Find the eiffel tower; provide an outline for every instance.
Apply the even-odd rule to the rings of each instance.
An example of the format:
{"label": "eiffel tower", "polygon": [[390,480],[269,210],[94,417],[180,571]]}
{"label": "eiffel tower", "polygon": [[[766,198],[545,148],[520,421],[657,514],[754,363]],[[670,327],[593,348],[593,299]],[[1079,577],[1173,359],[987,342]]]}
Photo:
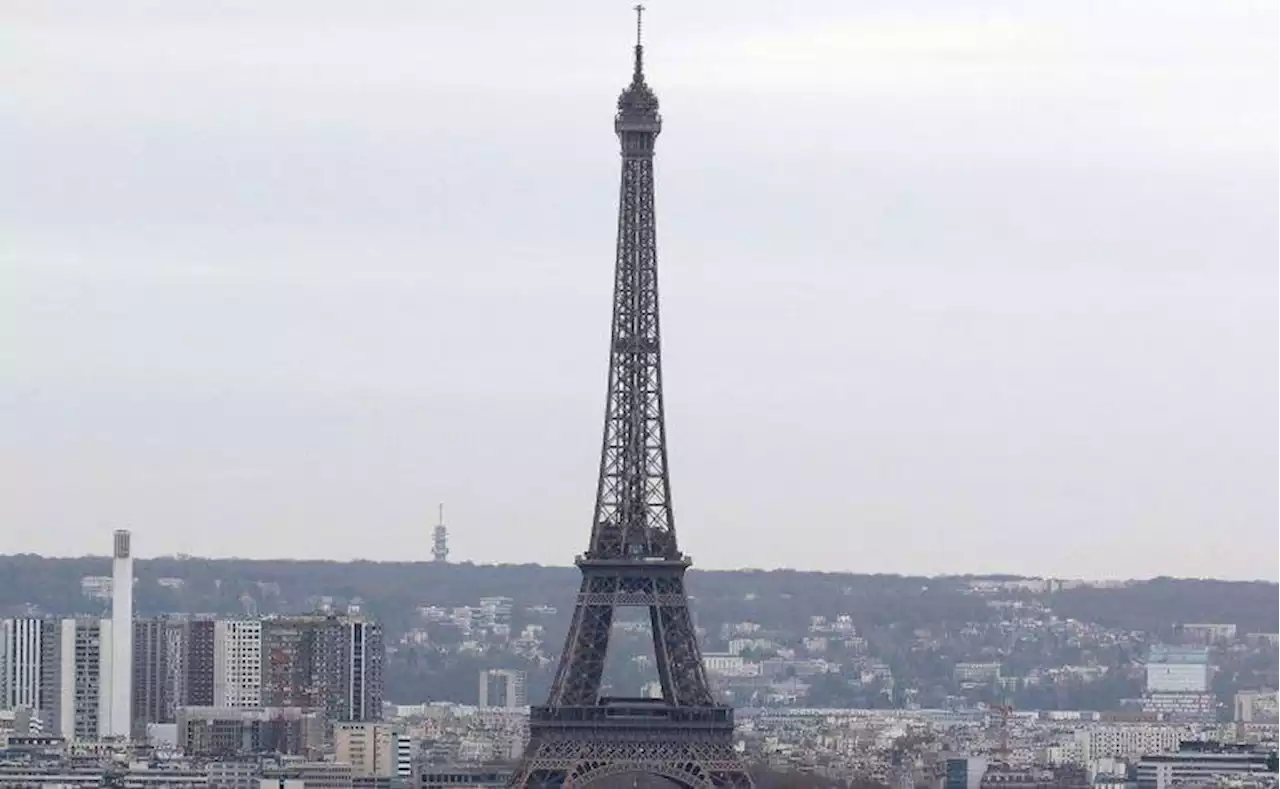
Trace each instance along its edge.
{"label": "eiffel tower", "polygon": [[[621,144],[621,183],[609,371],[604,437],[589,550],[575,560],[583,575],[573,617],[547,703],[531,708],[529,745],[510,785],[525,787],[582,787],[594,782],[615,783],[625,775],[643,774],[665,778],[683,787],[752,787],[751,779],[733,747],[733,708],[716,702],[705,673],[683,579],[691,561],[678,550],[671,503],[663,411],[656,256],[653,161],[655,142],[661,128],[658,100],[644,78],[640,24],[643,7],[637,6],[637,40],[632,81],[619,97],[614,127]],[[601,697],[601,682],[615,611],[619,606],[648,607],[662,699]]]}

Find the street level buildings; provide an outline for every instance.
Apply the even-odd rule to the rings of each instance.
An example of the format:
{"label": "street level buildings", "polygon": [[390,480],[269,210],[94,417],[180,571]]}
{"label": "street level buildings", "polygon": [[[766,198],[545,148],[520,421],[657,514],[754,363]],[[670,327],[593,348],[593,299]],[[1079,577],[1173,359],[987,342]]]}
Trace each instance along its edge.
{"label": "street level buildings", "polygon": [[186,756],[216,757],[247,753],[271,753],[302,756],[317,753],[324,743],[325,723],[319,710],[302,708],[266,708],[184,707],[179,710],[177,718],[177,743]]}
{"label": "street level buildings", "polygon": [[1250,776],[1273,775],[1276,771],[1274,753],[1267,753],[1251,745],[1208,742],[1186,742],[1174,753],[1148,755],[1137,763],[1137,789],[1166,789],[1175,785],[1212,785],[1216,779],[1238,779]]}
{"label": "street level buildings", "polygon": [[[351,765],[353,777],[391,778],[402,774],[401,758],[408,745],[408,739],[389,723],[365,722],[341,722],[334,725],[335,760]],[[410,768],[407,763],[402,769]]]}

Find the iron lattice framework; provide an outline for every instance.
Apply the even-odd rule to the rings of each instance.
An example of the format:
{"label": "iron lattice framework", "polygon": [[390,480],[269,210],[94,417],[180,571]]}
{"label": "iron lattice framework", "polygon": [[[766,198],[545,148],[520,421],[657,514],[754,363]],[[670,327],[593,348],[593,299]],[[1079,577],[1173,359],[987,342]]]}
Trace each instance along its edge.
{"label": "iron lattice framework", "polygon": [[[654,200],[653,153],[661,125],[657,99],[643,75],[643,47],[637,40],[633,80],[620,96],[614,126],[621,144],[622,166],[608,389],[602,452],[591,539],[587,552],[576,560],[583,577],[566,643],[547,704],[531,709],[529,745],[511,785],[530,787],[581,787],[606,777],[630,773],[658,774],[686,787],[751,787],[751,780],[733,747],[733,710],[716,702],[706,677],[683,580],[690,561],[678,550],[671,502],[663,415]],[[619,606],[648,607],[662,699],[610,698],[599,695],[615,610]]]}

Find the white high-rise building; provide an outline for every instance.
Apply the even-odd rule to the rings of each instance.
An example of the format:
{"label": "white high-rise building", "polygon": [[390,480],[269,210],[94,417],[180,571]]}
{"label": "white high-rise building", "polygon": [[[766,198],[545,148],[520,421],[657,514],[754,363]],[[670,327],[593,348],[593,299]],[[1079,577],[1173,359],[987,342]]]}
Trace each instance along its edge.
{"label": "white high-rise building", "polygon": [[52,622],[38,618],[9,618],[0,621],[0,709],[11,709],[25,707],[38,713],[41,708],[41,684],[44,665],[43,640],[46,630],[51,628]]}
{"label": "white high-rise building", "polygon": [[113,737],[130,738],[132,723],[133,571],[129,530],[116,530],[114,534],[110,659],[106,662],[110,667],[108,719],[105,735]]}
{"label": "white high-rise building", "polygon": [[109,697],[112,679],[113,643],[113,621],[108,619],[69,619],[59,620],[56,656],[58,673],[53,679],[56,695],[53,711],[59,734],[68,740],[96,740],[111,735],[111,701]]}
{"label": "white high-rise building", "polygon": [[528,706],[526,694],[526,672],[519,670],[487,670],[479,672],[478,706],[482,708],[497,707],[508,709],[516,709]]}
{"label": "white high-rise building", "polygon": [[261,660],[262,644],[262,622],[258,620],[218,620],[214,626],[214,652],[213,705],[219,707],[262,707],[262,664]]}
{"label": "white high-rise building", "polygon": [[30,708],[42,731],[60,735],[69,740],[94,741],[111,735],[111,698],[114,622],[110,619],[80,617],[63,619],[15,618],[0,620],[0,708]]}
{"label": "white high-rise building", "polygon": [[1146,689],[1148,693],[1205,693],[1209,691],[1212,674],[1208,649],[1201,647],[1174,647],[1157,645],[1152,647],[1145,667],[1146,677]]}

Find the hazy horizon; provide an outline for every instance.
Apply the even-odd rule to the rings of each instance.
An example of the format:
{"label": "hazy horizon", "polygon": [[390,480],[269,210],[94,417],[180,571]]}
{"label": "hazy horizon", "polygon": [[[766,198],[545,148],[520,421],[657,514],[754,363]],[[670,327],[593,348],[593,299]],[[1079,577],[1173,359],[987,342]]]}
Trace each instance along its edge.
{"label": "hazy horizon", "polygon": [[[691,569],[712,572],[788,572],[839,575],[921,577],[935,579],[958,578],[997,578],[1001,577],[1071,581],[1082,581],[1086,583],[1144,583],[1159,580],[1188,581],[1207,581],[1227,583],[1259,583],[1277,585],[1278,581],[1265,578],[1224,578],[1208,576],[1088,577],[1080,576],[1050,576],[1021,573],[1012,571],[954,572],[930,574],[884,571],[863,572],[842,570],[815,570],[791,567],[700,567],[695,564]],[[181,554],[147,555],[136,555],[132,557],[139,561],[169,560],[174,561],[216,561],[334,563],[338,564],[359,563],[398,565],[405,564],[420,564],[426,566],[440,566],[431,559],[335,559],[257,556],[201,556]],[[464,559],[456,561],[450,559],[446,564],[486,568],[532,566],[555,569],[577,570],[571,561],[556,563],[520,562],[487,562]],[[101,560],[108,568],[112,559],[110,553],[77,555],[13,554],[0,553],[0,559],[21,556],[34,556],[39,559],[53,561],[90,559]]]}
{"label": "hazy horizon", "polygon": [[[1280,579],[1277,326],[1280,90],[1275,3],[1118,0],[1104,5],[984,0],[725,5],[653,2],[646,17],[646,69],[665,116],[656,158],[665,391],[675,516],[681,546],[701,569],[757,566],[865,573]],[[453,559],[566,566],[588,541],[603,412],[618,175],[613,102],[631,74],[632,2],[490,7],[394,0],[369,8],[323,0],[205,6],[125,0],[106,7],[55,0],[6,5],[0,68],[16,77],[0,99],[0,554],[105,554],[114,528],[132,529],[136,554],[241,554],[298,558],[428,559],[437,502],[445,502]]]}

